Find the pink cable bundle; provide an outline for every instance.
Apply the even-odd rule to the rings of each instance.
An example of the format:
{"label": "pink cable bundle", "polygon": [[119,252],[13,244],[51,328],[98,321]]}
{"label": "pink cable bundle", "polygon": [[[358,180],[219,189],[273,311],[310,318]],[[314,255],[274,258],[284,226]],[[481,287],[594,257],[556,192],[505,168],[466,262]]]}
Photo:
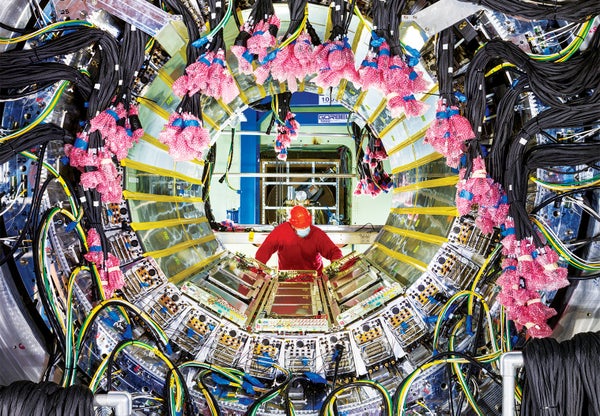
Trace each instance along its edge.
{"label": "pink cable bundle", "polygon": [[208,132],[202,125],[202,121],[190,113],[185,112],[183,113],[172,113],[169,118],[168,122],[159,135],[159,141],[168,146],[171,157],[176,161],[187,161],[201,158],[204,152],[210,145],[210,136]]}
{"label": "pink cable bundle", "polygon": [[375,185],[375,183],[369,178],[362,178],[358,183],[354,191],[354,195],[370,195],[371,197],[375,197],[381,193],[381,189]]}
{"label": "pink cable bundle", "polygon": [[247,49],[249,53],[258,57],[258,61],[260,62],[264,61],[268,54],[277,45],[277,39],[272,33],[276,33],[280,26],[280,20],[276,15],[272,15],[266,18],[268,19],[261,20],[255,25],[252,31],[252,36],[247,41]]}
{"label": "pink cable bundle", "polygon": [[65,144],[64,149],[65,154],[69,160],[69,165],[73,167],[79,168],[83,168],[86,166],[91,166],[95,164],[95,159],[94,155],[88,152],[88,137],[86,133],[82,133],[77,136],[73,145]]}
{"label": "pink cable bundle", "polygon": [[475,221],[477,227],[485,234],[492,234],[494,231],[494,227],[498,227],[505,223],[507,219],[509,211],[509,206],[507,196],[502,189],[500,184],[493,182],[492,185],[492,197],[489,198],[488,205],[479,204],[477,212],[477,217]]}
{"label": "pink cable bundle", "polygon": [[408,95],[402,96],[392,95],[388,100],[387,105],[392,117],[396,118],[400,117],[404,114],[409,117],[415,117],[423,115],[429,107],[425,102],[417,100],[413,94]]}
{"label": "pink cable bundle", "polygon": [[232,45],[229,50],[237,58],[238,64],[238,72],[244,74],[248,75],[253,73],[253,68],[252,64],[253,60],[253,55],[248,52],[246,47],[242,45]]}
{"label": "pink cable bundle", "polygon": [[95,162],[92,166],[96,169],[85,171],[81,174],[80,183],[84,188],[95,189],[100,193],[102,202],[107,203],[120,203],[122,199],[122,178],[115,165],[112,159],[112,153],[105,151],[100,151],[95,157]]}
{"label": "pink cable bundle", "polygon": [[117,289],[121,289],[125,283],[123,275],[120,269],[120,260],[111,253],[108,253],[105,261],[99,234],[95,228],[90,228],[87,233],[88,252],[83,256],[86,260],[96,265],[98,269],[105,294],[107,298],[111,297]]}
{"label": "pink cable bundle", "polygon": [[[313,48],[309,35],[305,30],[293,42],[278,51],[277,55],[271,62],[269,66],[271,76],[276,80],[280,82],[287,82],[289,92],[294,92],[298,90],[298,81],[302,81],[306,76],[315,72],[315,67],[312,58]],[[259,77],[262,79],[262,73]]]}
{"label": "pink cable bundle", "polygon": [[374,50],[369,50],[358,71],[360,78],[359,82],[363,90],[371,88],[375,88],[381,91],[385,94],[386,92],[384,84],[384,69],[389,68],[391,59],[389,46],[385,40],[378,37],[373,31],[370,45],[373,47],[378,49]]}
{"label": "pink cable bundle", "polygon": [[470,124],[468,120],[460,114],[458,107],[454,106],[448,106],[442,99],[437,102],[436,118],[430,125],[426,133],[425,142],[432,146],[435,150],[443,155],[446,159],[446,164],[453,168],[457,168],[465,151],[465,141],[475,137]]}
{"label": "pink cable bundle", "polygon": [[377,59],[377,55],[371,51],[369,51],[366,56],[358,70],[360,87],[364,90],[368,89],[373,88],[379,89],[383,82],[382,76],[383,77],[381,69],[378,66]]}
{"label": "pink cable bundle", "polygon": [[108,298],[112,297],[115,291],[122,288],[125,284],[124,276],[120,268],[120,262],[118,258],[111,253],[108,253],[107,258],[104,264],[104,267],[100,269],[100,275],[103,283],[105,295]]}
{"label": "pink cable bundle", "polygon": [[509,208],[506,196],[501,189],[500,185],[494,182],[493,187],[497,189],[494,191],[500,198],[492,205],[485,205],[479,204],[477,212],[477,216],[475,222],[476,226],[485,234],[491,234],[494,232],[494,228],[499,226],[505,223],[508,216]]}
{"label": "pink cable bundle", "polygon": [[345,35],[342,40],[327,41],[316,47],[313,56],[317,70],[317,75],[314,79],[315,84],[320,87],[326,89],[332,87],[337,86],[342,79],[350,81],[358,84],[359,80],[359,76],[355,66],[355,61],[354,54]]}
{"label": "pink cable bundle", "polygon": [[296,138],[300,125],[295,119],[294,114],[288,111],[284,125],[278,122],[277,129],[277,136],[275,142],[274,148],[277,153],[277,158],[281,160],[286,160],[288,154],[287,150],[290,145],[292,140]]}
{"label": "pink cable bundle", "polygon": [[[279,52],[276,48],[277,42],[276,34],[280,26],[280,19],[275,15],[271,15],[255,24],[249,21],[245,22],[240,29],[240,33],[234,45],[230,47],[230,50],[237,59],[238,63],[238,72],[245,74],[254,74],[257,79],[257,83],[264,83],[269,75],[272,64],[271,62]],[[255,71],[252,66],[255,61],[260,64]]]}
{"label": "pink cable bundle", "polygon": [[552,331],[545,321],[556,314],[556,311],[544,304],[540,297],[539,291],[552,291],[557,290],[568,285],[567,270],[558,264],[559,256],[554,250],[547,246],[537,248],[532,238],[516,240],[512,224],[504,226],[503,253],[505,257],[502,264],[503,270],[502,274],[496,283],[502,288],[497,300],[506,308],[508,318],[514,321],[518,326],[526,328],[529,336],[536,337],[542,337],[549,336]]}
{"label": "pink cable bundle", "polygon": [[402,56],[393,56],[390,61],[390,65],[383,68],[384,92],[388,100],[388,107],[393,117],[398,117],[404,114],[411,116],[419,116],[425,113],[429,106],[420,100],[416,100],[414,94],[427,91],[427,84],[423,78],[421,73],[405,63]]}
{"label": "pink cable bundle", "polygon": [[513,258],[508,258],[503,260],[503,273],[497,281],[497,284],[501,286],[501,291],[498,295],[497,300],[505,307],[507,318],[514,321],[518,328],[525,327],[529,336],[535,337],[545,337],[550,336],[552,331],[546,322],[551,317],[556,314],[556,311],[544,304],[541,300],[538,292],[527,288],[527,281],[523,284],[524,280],[522,275],[518,271],[518,261]]}
{"label": "pink cable bundle", "polygon": [[467,174],[465,168],[461,169],[459,173],[459,181],[457,184],[457,193],[456,200],[458,211],[460,215],[466,215],[475,207],[481,205],[486,207],[493,206],[500,200],[500,196],[499,189],[487,173],[484,159],[478,156],[472,160],[472,170],[468,178],[464,178]]}
{"label": "pink cable bundle", "polygon": [[365,153],[363,159],[363,163],[368,164],[371,168],[375,168],[379,166],[380,162],[387,159],[388,155],[383,145],[382,140],[371,135],[369,138],[369,142],[365,148]]}
{"label": "pink cable bundle", "polygon": [[547,246],[537,249],[538,253],[536,258],[536,262],[541,268],[545,276],[545,290],[556,290],[560,288],[568,286],[569,282],[567,278],[568,272],[567,268],[563,267],[558,264],[559,258],[558,252]]}
{"label": "pink cable bundle", "polygon": [[116,107],[112,107],[105,110],[96,115],[95,117],[90,120],[90,132],[99,131],[99,132],[103,138],[116,136],[120,136],[124,131],[125,120],[127,116],[127,111],[122,103],[119,103]]}
{"label": "pink cable bundle", "polygon": [[144,135],[144,130],[142,129],[140,124],[138,128],[133,128],[129,120],[133,117],[137,117],[137,108],[134,116],[128,116],[128,119],[124,127],[118,129],[116,135],[104,137],[104,143],[106,148],[116,156],[117,160],[121,161],[126,158],[129,151],[133,146],[133,144],[138,142],[140,138]]}
{"label": "pink cable bundle", "polygon": [[225,52],[222,48],[215,52],[209,51],[200,56],[197,61],[189,65],[186,69],[186,73],[177,79],[174,83],[172,88],[175,94],[180,96],[187,95],[193,95],[198,93],[218,99],[226,103],[230,103],[239,93],[237,86],[233,78],[226,65],[225,56]]}
{"label": "pink cable bundle", "polygon": [[104,140],[104,144],[107,149],[116,156],[119,161],[126,157],[129,150],[138,139],[139,132],[137,128],[135,138],[131,129],[128,112],[122,102],[115,107],[108,108],[97,115],[90,121],[90,132],[98,131]]}
{"label": "pink cable bundle", "polygon": [[100,236],[95,228],[90,228],[87,232],[86,238],[88,247],[88,252],[84,254],[84,258],[88,261],[95,264],[100,264],[103,260],[103,255]]}

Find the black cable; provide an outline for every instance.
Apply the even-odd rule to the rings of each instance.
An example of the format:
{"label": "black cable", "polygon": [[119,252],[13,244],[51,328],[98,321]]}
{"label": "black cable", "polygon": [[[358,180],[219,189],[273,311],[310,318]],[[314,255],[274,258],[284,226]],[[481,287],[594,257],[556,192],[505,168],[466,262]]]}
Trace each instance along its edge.
{"label": "black cable", "polygon": [[283,391],[291,380],[292,379],[291,375],[285,375],[286,379],[279,385],[273,387],[262,395],[262,396],[255,400],[253,404],[249,406],[244,416],[248,416],[254,413],[255,410],[263,404],[261,401],[264,398],[269,396],[274,393],[278,391]]}
{"label": "black cable", "polygon": [[391,410],[384,396],[383,397],[384,393],[370,384],[362,383],[358,380],[359,381],[352,382],[345,384],[338,386],[340,387],[335,388],[328,394],[324,400],[322,405],[319,411],[319,416],[325,416],[325,412],[328,404],[340,390],[343,390],[354,387],[368,387],[373,389],[377,391],[382,398],[383,411],[382,412],[383,415],[390,414]]}
{"label": "black cable", "polygon": [[[477,367],[496,384],[502,386],[502,380],[500,376],[487,368],[484,364],[479,362],[468,354],[456,351],[444,351],[436,354],[431,357],[425,362],[421,364],[422,365],[445,358],[454,358],[458,357],[466,360]],[[393,408],[397,410],[399,403],[400,393],[404,384],[409,379],[404,379],[397,388],[392,398]]]}
{"label": "black cable", "polygon": [[576,416],[600,413],[600,363],[597,355],[600,348],[600,337],[598,333],[590,332],[576,334],[572,339],[559,343],[555,340],[550,338],[540,339],[531,339],[525,346],[523,350],[525,373],[525,386],[521,410],[521,415],[525,416],[534,415],[563,415]]}
{"label": "black cable", "polygon": [[91,93],[93,88],[93,83],[91,79],[83,74],[75,68],[64,64],[52,62],[23,65],[20,67],[0,68],[0,88],[17,88],[29,86],[40,82],[42,87],[63,80],[69,81],[76,85],[81,95],[85,100],[89,99]]}
{"label": "black cable", "polygon": [[207,373],[200,377],[199,376],[199,381],[209,397],[209,400],[211,400],[213,405],[215,408],[216,412],[216,416],[220,416],[224,415],[218,403],[218,401],[214,396],[206,382],[205,377],[207,377],[212,372],[207,372]]}
{"label": "black cable", "polygon": [[468,2],[484,6],[490,9],[512,16],[517,16],[522,19],[529,20],[565,20],[573,22],[578,22],[588,20],[589,18],[600,14],[600,4],[595,0],[459,0],[464,2]]}
{"label": "black cable", "polygon": [[75,416],[94,416],[93,393],[86,386],[78,385],[63,388],[52,382],[35,383],[31,381],[16,381],[7,386],[0,388],[0,416],[46,416],[55,415],[60,416],[64,415]]}
{"label": "black cable", "polygon": [[[40,225],[36,230],[34,235],[32,251],[36,254],[32,256],[33,258],[36,282],[38,295],[40,299],[51,328],[58,342],[61,351],[65,351],[65,334],[59,321],[60,317],[54,315],[45,287],[42,277],[43,272],[46,268],[46,264],[40,264],[40,259],[37,253],[40,253],[41,247],[42,229],[44,228]],[[44,218],[48,217],[52,209],[48,209],[42,217],[42,223],[44,222]]]}

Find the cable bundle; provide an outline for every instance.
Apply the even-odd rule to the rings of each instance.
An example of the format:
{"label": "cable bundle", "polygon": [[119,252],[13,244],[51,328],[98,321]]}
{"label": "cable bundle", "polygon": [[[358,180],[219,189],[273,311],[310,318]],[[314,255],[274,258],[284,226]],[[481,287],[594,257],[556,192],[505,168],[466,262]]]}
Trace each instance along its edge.
{"label": "cable bundle", "polygon": [[490,41],[477,52],[470,64],[465,79],[465,93],[467,97],[466,115],[473,126],[476,134],[480,135],[485,111],[485,97],[486,93],[484,68],[494,59],[501,59],[512,64],[522,73],[527,74],[531,91],[546,105],[565,108],[575,104],[594,103],[598,100],[598,86],[600,86],[600,75],[596,69],[600,64],[600,49],[597,45],[600,41],[600,36],[595,34],[588,49],[579,55],[563,62],[540,62],[532,59],[517,46],[509,42],[494,40]]}
{"label": "cable bundle", "polygon": [[71,140],[72,136],[66,130],[51,123],[46,124],[41,124],[34,127],[20,136],[18,140],[2,141],[0,138],[0,164],[6,163],[11,158],[20,152],[45,144],[51,141],[62,141]]}
{"label": "cable bundle", "polygon": [[[168,121],[159,135],[158,139],[169,147],[169,154],[176,160],[189,160],[201,157],[210,145],[210,136],[208,131],[203,127],[200,98],[199,92],[192,94],[185,92],[180,105],[175,112],[171,114]],[[180,0],[166,0],[167,5],[177,14],[181,14],[188,33],[189,39],[200,39],[199,30],[193,17],[190,12]],[[200,55],[200,50],[191,43],[186,47],[186,57],[188,64],[196,62]],[[225,22],[224,18],[211,32],[219,32]],[[210,46],[206,42],[210,40],[211,33],[202,38],[205,46]],[[215,42],[222,42],[222,34]]]}
{"label": "cable bundle", "polygon": [[398,0],[386,1],[378,0],[373,3],[373,28],[369,50],[359,69],[360,79],[359,84],[364,89],[372,87],[379,89],[387,97],[387,106],[394,118],[403,115],[412,116],[422,115],[427,110],[427,105],[416,99],[414,94],[424,92],[428,89],[421,73],[413,68],[419,63],[420,53],[416,50],[400,42],[398,30],[403,9],[406,5],[406,0]]}
{"label": "cable bundle", "polygon": [[429,144],[438,152],[445,156],[447,166],[457,169],[465,150],[465,142],[475,137],[468,120],[460,114],[459,103],[453,92],[453,68],[455,39],[453,28],[449,27],[441,32],[436,45],[437,69],[437,74],[440,96],[437,105],[436,118],[429,126],[425,136],[424,142]]}
{"label": "cable bundle", "polygon": [[348,6],[344,0],[332,0],[331,5],[331,22],[332,28],[328,39],[322,44],[316,47],[313,54],[313,58],[317,71],[317,75],[313,80],[316,85],[324,89],[339,85],[340,80],[345,80],[357,83],[359,82],[359,76],[355,66],[355,60],[354,53],[348,41],[347,34],[349,26],[353,13],[354,1]]}
{"label": "cable bundle", "polygon": [[553,339],[532,339],[525,345],[523,352],[525,375],[524,379],[525,385],[520,415],[526,416],[541,415],[557,415],[582,416],[590,414],[599,414],[600,406],[599,384],[600,380],[600,368],[598,358],[598,351],[600,347],[600,336],[597,332],[577,333],[572,339],[560,343]]}
{"label": "cable bundle", "polygon": [[406,4],[406,0],[402,0],[399,4],[396,1],[391,4],[385,1],[379,0],[375,0],[372,5],[373,21],[373,27],[368,51],[366,56],[358,70],[360,77],[360,85],[363,90],[374,88],[386,93],[384,74],[389,70],[392,54],[397,55],[401,54],[400,44],[398,34],[399,23],[397,14],[389,11],[392,10],[402,10]]}
{"label": "cable bundle", "polygon": [[[189,62],[185,70],[185,74],[178,78],[173,85],[173,92],[180,96],[188,95],[192,96],[198,93],[222,100],[226,103],[230,103],[238,94],[238,89],[226,63],[225,45],[223,37],[223,26],[227,19],[221,1],[209,0],[210,13],[209,24],[212,29],[209,34],[194,41],[191,45],[200,49],[200,55],[194,62]],[[231,14],[232,2],[230,2],[227,16]]]}
{"label": "cable bundle", "polygon": [[[269,72],[270,62],[274,56],[268,56],[274,49],[277,43],[277,35],[280,25],[280,20],[275,14],[274,6],[271,0],[258,0],[253,5],[248,19],[240,28],[240,32],[229,50],[237,57],[239,73],[250,74],[254,73],[257,78],[257,83],[263,83],[268,76]],[[262,69],[254,72],[253,63],[266,66]],[[293,7],[290,3],[290,11]]]}
{"label": "cable bundle", "polygon": [[594,106],[574,106],[567,110],[560,108],[552,108],[543,112],[525,124],[510,146],[507,158],[508,162],[507,171],[511,173],[504,176],[504,187],[507,191],[510,215],[503,229],[503,253],[506,257],[503,272],[497,283],[503,288],[497,299],[506,307],[509,318],[521,325],[530,326],[530,334],[536,336],[548,336],[552,331],[542,322],[555,313],[541,302],[538,292],[545,290],[555,290],[568,285],[567,269],[558,264],[559,258],[555,251],[544,243],[541,237],[534,228],[525,209],[529,172],[533,170],[565,166],[592,165],[600,160],[600,142],[580,143],[548,144],[528,146],[530,138],[546,129],[556,126],[579,126],[598,122],[600,111]]}
{"label": "cable bundle", "polygon": [[100,236],[95,228],[90,228],[87,232],[88,253],[84,254],[84,258],[91,263],[96,265],[99,271],[100,279],[103,284],[105,294],[107,298],[111,298],[115,291],[121,289],[125,283],[123,274],[119,267],[121,262],[116,256],[111,253],[103,253]]}
{"label": "cable bundle", "polygon": [[204,154],[210,145],[210,136],[208,132],[202,125],[202,121],[191,113],[186,112],[174,113],[170,115],[168,122],[163,130],[159,133],[159,140],[169,147],[169,153],[175,161],[183,161],[196,159],[200,159]]}
{"label": "cable bundle", "polygon": [[478,4],[511,16],[517,16],[526,20],[565,20],[574,22],[587,20],[591,16],[595,16],[600,14],[600,6],[596,0],[524,0],[460,0],[467,2]]}
{"label": "cable bundle", "polygon": [[[92,92],[93,84],[89,77],[85,76],[78,70],[67,65],[55,62],[43,62],[39,63],[18,66],[6,67],[0,65],[0,88],[14,88],[16,89],[33,85],[36,87],[27,91],[30,95],[44,89],[57,82],[63,80],[72,82],[77,88],[83,98],[87,100]],[[0,98],[6,99],[11,95],[1,95]],[[3,54],[0,54],[0,61],[1,63]]]}
{"label": "cable bundle", "polygon": [[357,159],[359,160],[357,168],[359,176],[359,181],[354,191],[354,195],[369,195],[376,198],[382,191],[386,193],[393,187],[393,182],[391,178],[383,168],[383,162],[388,156],[380,139],[367,131],[368,138],[368,142],[364,151],[360,141],[364,133],[354,122],[352,126],[355,139],[357,143]]}
{"label": "cable bundle", "polygon": [[319,38],[314,29],[308,21],[308,6],[306,0],[291,0],[288,2],[290,13],[290,25],[281,42],[277,49],[277,53],[270,67],[271,75],[274,79],[280,82],[287,82],[288,90],[294,93],[298,88],[298,81],[302,81],[307,76],[316,72],[317,69],[313,60],[314,47],[321,43]]}
{"label": "cable bundle", "polygon": [[18,381],[4,387],[0,387],[0,416],[13,416],[17,415],[24,416],[51,415],[90,416],[94,416],[93,395],[87,387],[80,385],[75,385],[64,389],[52,382],[46,382],[38,384],[30,381]]}
{"label": "cable bundle", "polygon": [[287,160],[287,150],[291,143],[297,136],[298,131],[300,127],[299,123],[295,119],[295,115],[290,111],[291,93],[289,92],[274,95],[274,108],[273,108],[275,120],[277,127],[277,135],[274,148],[277,154],[277,158],[281,160]]}

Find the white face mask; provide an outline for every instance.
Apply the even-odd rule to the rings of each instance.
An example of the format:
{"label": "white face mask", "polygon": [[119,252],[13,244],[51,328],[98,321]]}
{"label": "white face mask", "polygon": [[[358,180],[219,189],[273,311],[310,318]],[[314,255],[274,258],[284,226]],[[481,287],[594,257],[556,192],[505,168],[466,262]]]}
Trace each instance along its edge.
{"label": "white face mask", "polygon": [[310,231],[310,227],[306,227],[308,228],[299,229],[295,229],[295,231],[298,236],[303,238],[309,235]]}

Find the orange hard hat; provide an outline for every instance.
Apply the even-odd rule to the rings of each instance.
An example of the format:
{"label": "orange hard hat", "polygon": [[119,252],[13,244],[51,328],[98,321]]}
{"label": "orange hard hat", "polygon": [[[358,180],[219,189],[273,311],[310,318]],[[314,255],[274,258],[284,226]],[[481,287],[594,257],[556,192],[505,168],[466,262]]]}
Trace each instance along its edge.
{"label": "orange hard hat", "polygon": [[308,228],[311,224],[311,216],[308,210],[304,207],[299,205],[293,207],[290,212],[290,217],[289,221],[292,226],[296,228],[301,229]]}

